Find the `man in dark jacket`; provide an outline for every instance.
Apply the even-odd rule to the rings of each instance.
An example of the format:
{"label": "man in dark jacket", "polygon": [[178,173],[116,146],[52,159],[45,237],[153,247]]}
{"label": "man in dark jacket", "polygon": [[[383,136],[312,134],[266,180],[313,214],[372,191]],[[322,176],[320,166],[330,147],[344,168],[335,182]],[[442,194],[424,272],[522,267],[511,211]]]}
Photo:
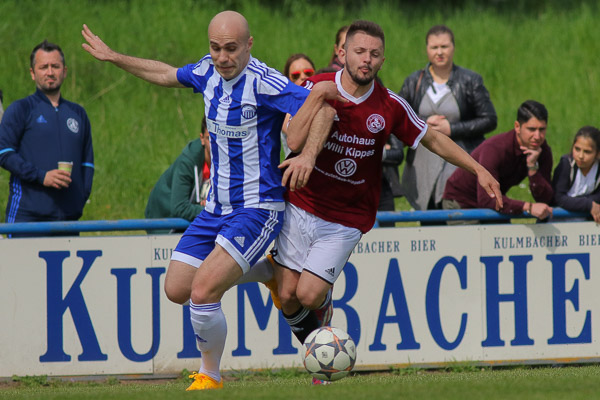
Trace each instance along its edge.
{"label": "man in dark jacket", "polygon": [[[6,110],[0,125],[0,165],[11,173],[9,198],[6,210],[6,222],[54,221],[79,220],[91,192],[94,169],[94,163],[90,122],[83,107],[62,98],[60,89],[67,73],[63,53],[59,46],[45,41],[34,47],[30,57],[30,73],[38,88],[35,93],[10,105]],[[59,169],[59,162],[65,162],[71,167]]]}

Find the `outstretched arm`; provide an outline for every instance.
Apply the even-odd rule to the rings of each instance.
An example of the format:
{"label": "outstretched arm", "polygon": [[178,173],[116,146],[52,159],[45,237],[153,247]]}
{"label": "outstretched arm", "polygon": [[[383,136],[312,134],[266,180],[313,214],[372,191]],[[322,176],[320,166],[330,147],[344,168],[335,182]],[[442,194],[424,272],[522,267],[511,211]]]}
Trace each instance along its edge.
{"label": "outstretched arm", "polygon": [[82,34],[87,43],[82,44],[83,49],[100,61],[108,61],[130,73],[153,84],[168,87],[185,87],[177,79],[177,68],[162,62],[153,60],[138,58],[122,54],[114,51],[108,46],[84,24],[82,30]]}
{"label": "outstretched arm", "polygon": [[482,166],[451,139],[447,136],[429,127],[421,142],[427,149],[443,158],[447,161],[476,175],[480,186],[489,194],[487,195],[496,200],[495,209],[499,210],[503,207],[502,200],[502,196],[499,184],[495,178]]}

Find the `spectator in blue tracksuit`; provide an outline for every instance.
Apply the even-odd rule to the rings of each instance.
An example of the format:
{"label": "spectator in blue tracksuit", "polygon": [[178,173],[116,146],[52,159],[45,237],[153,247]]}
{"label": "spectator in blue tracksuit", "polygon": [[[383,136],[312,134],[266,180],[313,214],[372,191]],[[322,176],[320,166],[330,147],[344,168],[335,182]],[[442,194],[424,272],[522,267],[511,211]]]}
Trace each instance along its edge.
{"label": "spectator in blue tracksuit", "polygon": [[[77,220],[81,217],[84,206],[91,192],[94,169],[93,153],[90,122],[84,109],[79,105],[68,101],[61,97],[60,89],[67,72],[63,53],[59,46],[45,41],[34,47],[30,57],[30,73],[38,88],[34,94],[14,102],[7,108],[0,124],[0,165],[11,173],[9,185],[10,189],[6,213],[6,222],[55,221]],[[72,171],[58,169],[58,161],[72,162]]]}

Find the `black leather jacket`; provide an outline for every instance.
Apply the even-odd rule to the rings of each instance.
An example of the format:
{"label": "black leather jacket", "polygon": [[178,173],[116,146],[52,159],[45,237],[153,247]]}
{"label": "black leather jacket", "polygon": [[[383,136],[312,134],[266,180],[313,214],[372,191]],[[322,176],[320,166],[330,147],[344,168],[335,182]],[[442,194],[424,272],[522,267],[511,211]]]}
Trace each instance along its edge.
{"label": "black leather jacket", "polygon": [[401,196],[402,192],[399,180],[399,173],[398,169],[404,158],[404,145],[393,133],[389,137],[387,142],[392,148],[385,150],[382,161],[382,175],[383,179],[382,186],[382,197],[385,189],[386,194],[396,197]]}
{"label": "black leather jacket", "polygon": [[[488,91],[484,86],[482,77],[473,71],[454,65],[447,83],[459,107],[461,117],[460,121],[451,123],[451,138],[469,153],[484,140],[484,135],[494,130],[497,125],[497,116]],[[429,69],[430,63],[428,63],[423,70],[416,71],[406,78],[400,91],[399,95],[408,101],[412,108],[418,112],[421,101],[433,80]],[[422,78],[417,93],[415,93],[417,84],[422,71]]]}

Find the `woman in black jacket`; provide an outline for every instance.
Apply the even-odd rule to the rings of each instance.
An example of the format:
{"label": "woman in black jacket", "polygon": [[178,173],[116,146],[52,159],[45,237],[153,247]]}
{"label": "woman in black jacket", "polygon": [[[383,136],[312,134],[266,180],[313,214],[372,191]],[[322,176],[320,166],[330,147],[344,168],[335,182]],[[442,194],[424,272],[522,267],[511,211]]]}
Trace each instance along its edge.
{"label": "woman in black jacket", "polygon": [[[399,95],[405,99],[418,114],[431,127],[447,135],[469,153],[484,140],[484,135],[494,130],[497,125],[497,116],[488,92],[480,75],[472,71],[453,64],[454,47],[454,36],[452,31],[444,25],[436,25],[429,30],[426,36],[427,52],[429,62],[424,69],[416,71],[405,80]],[[454,166],[446,162],[420,145],[416,151],[409,149],[402,179],[403,192],[412,206],[418,210],[439,208],[446,181],[454,170]]]}
{"label": "woman in black jacket", "polygon": [[600,130],[590,126],[584,126],[576,133],[570,154],[563,155],[554,172],[553,181],[555,204],[569,211],[590,213],[589,219],[593,219],[596,223],[600,223],[600,169],[599,165],[600,153]]}

